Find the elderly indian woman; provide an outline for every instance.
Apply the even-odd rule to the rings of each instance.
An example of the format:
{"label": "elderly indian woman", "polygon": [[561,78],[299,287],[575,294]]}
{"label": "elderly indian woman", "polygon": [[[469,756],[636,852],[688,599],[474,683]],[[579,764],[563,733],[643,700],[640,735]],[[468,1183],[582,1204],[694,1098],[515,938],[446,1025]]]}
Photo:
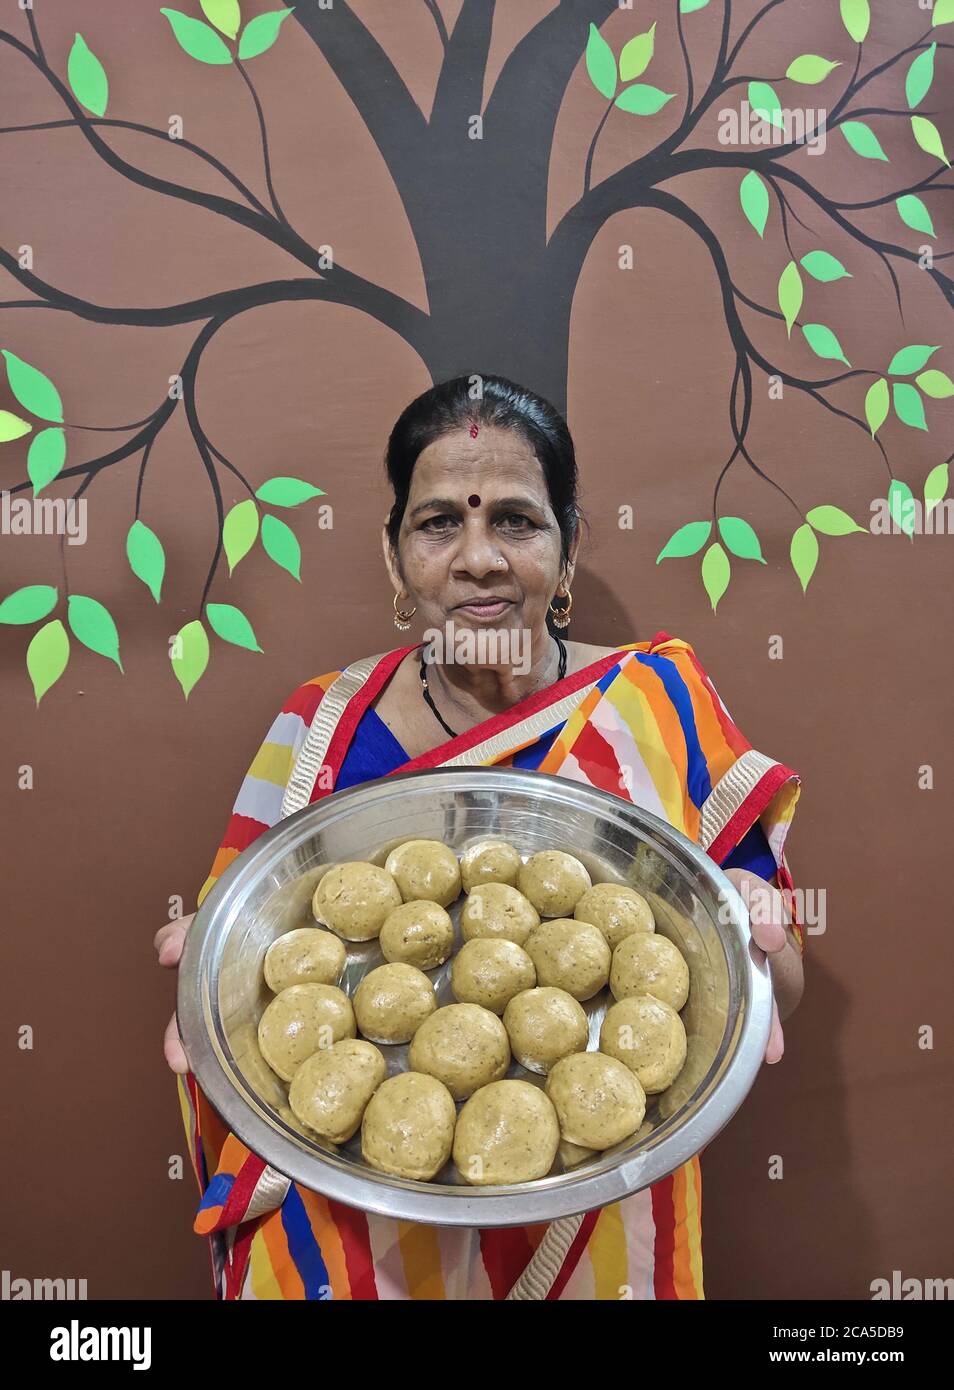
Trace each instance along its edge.
{"label": "elderly indian woman", "polygon": [[[505,379],[461,377],[436,385],[407,405],[390,434],[385,461],[394,500],[383,534],[384,563],[393,593],[381,587],[399,630],[478,635],[491,630],[512,642],[483,645],[483,660],[453,660],[456,651],[416,642],[307,679],[284,701],[240,787],[226,831],[198,903],[235,858],[286,812],[368,780],[452,763],[529,769],[601,788],[642,806],[697,842],[715,801],[729,799],[706,849],[731,876],[751,908],[753,938],[761,958],[770,962],[775,1004],[766,1062],[782,1056],[781,1021],[797,1006],[802,990],[802,928],[786,908],[793,901],[784,845],[800,783],[792,770],[755,751],[732,719],[690,644],[661,630],[649,639],[606,648],[565,639],[580,541],[576,458],[567,424],[549,402]],[[172,1019],[166,1036],[165,1057],[178,1076],[183,1115],[201,1197],[193,1229],[211,1242],[215,1295],[224,1299],[502,1299],[527,1295],[555,1299],[703,1299],[699,1156],[647,1189],[581,1217],[554,1254],[545,1224],[503,1229],[438,1228],[366,1214],[281,1177],[229,1131],[196,1084]],[[187,921],[165,925],[155,936],[161,965],[178,964]],[[536,1257],[550,1261],[543,1293],[521,1294]]]}

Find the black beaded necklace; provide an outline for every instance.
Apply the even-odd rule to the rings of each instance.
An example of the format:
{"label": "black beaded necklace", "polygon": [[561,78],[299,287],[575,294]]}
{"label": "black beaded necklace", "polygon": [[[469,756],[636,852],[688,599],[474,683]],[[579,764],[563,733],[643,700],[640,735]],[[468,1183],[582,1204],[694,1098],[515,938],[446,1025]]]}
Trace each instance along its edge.
{"label": "black beaded necklace", "polygon": [[[459,736],[445,721],[435,706],[427,681],[425,656],[422,649],[420,664],[420,675],[423,698],[446,733],[453,739]],[[557,634],[552,634],[559,650],[559,667],[557,681],[563,680],[566,675],[568,655],[565,644]]]}

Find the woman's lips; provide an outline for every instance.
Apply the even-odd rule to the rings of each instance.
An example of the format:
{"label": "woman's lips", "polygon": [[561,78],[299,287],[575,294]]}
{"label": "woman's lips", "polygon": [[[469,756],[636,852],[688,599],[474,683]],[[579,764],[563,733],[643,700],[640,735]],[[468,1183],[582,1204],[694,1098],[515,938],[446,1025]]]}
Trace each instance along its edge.
{"label": "woman's lips", "polygon": [[501,599],[491,600],[477,600],[457,605],[454,611],[476,618],[498,618],[514,605],[512,600]]}

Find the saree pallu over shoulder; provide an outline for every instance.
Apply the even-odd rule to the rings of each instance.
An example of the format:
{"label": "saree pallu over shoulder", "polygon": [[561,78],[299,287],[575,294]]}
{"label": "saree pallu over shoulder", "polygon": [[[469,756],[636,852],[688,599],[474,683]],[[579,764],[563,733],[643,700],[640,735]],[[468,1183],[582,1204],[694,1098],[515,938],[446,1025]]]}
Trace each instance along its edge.
{"label": "saree pallu over shoulder", "polygon": [[[370,1216],[324,1198],[279,1175],[229,1133],[189,1074],[179,1082],[185,1127],[201,1197],[194,1230],[209,1237],[218,1298],[472,1299],[702,1299],[701,1176],[698,1156],[653,1187],[579,1219],[511,1230],[467,1231],[434,1228]],[[721,863],[759,821],[775,860],[779,887],[793,887],[783,848],[801,786],[797,773],[755,750],[733,721],[689,644],[662,631],[651,639],[625,647],[394,771],[458,765],[507,765],[525,750],[541,746],[538,770],[591,785],[638,803],[704,846]],[[284,703],[243,782],[200,902],[234,857],[277,821],[331,792],[359,723],[413,645],[308,681]],[[803,948],[801,927],[793,918],[793,935]]]}

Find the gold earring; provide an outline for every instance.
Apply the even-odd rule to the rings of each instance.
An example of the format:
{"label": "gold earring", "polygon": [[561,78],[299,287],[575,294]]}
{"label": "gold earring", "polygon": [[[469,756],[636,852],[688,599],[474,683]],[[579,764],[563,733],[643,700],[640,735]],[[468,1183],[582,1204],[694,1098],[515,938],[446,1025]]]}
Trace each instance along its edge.
{"label": "gold earring", "polygon": [[398,604],[399,596],[396,592],[393,599],[394,617],[394,624],[397,629],[403,632],[409,631],[411,624],[411,620],[417,611],[416,606],[407,611],[399,609]]}
{"label": "gold earring", "polygon": [[549,610],[555,627],[565,629],[569,624],[573,601],[570,589],[566,587],[565,594],[566,602],[565,607],[557,608],[551,603]]}

